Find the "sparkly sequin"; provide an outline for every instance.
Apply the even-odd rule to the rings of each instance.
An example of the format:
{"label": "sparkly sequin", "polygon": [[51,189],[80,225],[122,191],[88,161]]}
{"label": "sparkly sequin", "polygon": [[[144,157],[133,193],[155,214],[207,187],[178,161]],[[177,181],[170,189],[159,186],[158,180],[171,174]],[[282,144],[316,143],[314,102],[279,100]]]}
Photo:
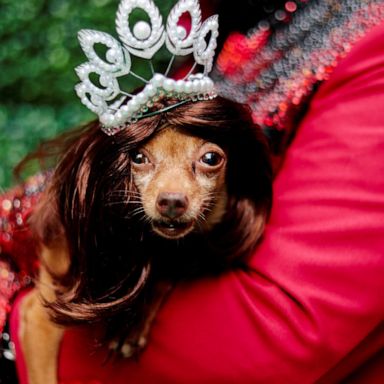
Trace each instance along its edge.
{"label": "sparkly sequin", "polygon": [[[320,82],[327,80],[341,59],[346,56],[354,44],[366,34],[369,29],[381,23],[384,19],[384,4],[382,0],[312,0],[308,2],[286,2],[285,7],[287,12],[295,12],[291,19],[274,14],[274,23],[270,20],[261,23],[245,37],[237,34],[228,39],[217,61],[214,76],[219,94],[251,106],[254,119],[275,142],[274,150],[278,153],[283,152],[287,136],[290,136],[307,101]],[[252,43],[255,39],[258,43],[252,48]],[[276,24],[278,17],[282,21]],[[276,137],[280,142],[276,146]]]}
{"label": "sparkly sequin", "polygon": [[27,224],[27,220],[39,198],[49,176],[49,173],[37,175],[27,180],[26,183],[17,187],[0,197],[0,333],[1,333],[5,323],[7,315],[10,309],[10,301],[14,295],[19,289],[28,285],[31,283],[31,277],[38,267],[36,254],[34,253],[35,245]]}

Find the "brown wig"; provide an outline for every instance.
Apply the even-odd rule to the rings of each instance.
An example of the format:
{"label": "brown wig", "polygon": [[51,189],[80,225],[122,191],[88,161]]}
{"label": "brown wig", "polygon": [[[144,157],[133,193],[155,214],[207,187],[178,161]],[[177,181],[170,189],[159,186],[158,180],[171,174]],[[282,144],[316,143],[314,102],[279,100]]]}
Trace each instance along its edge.
{"label": "brown wig", "polygon": [[[261,131],[254,125],[248,108],[218,96],[214,100],[189,102],[163,113],[143,119],[128,126],[114,136],[107,136],[101,130],[98,122],[93,122],[63,139],[53,142],[53,147],[59,148],[59,159],[43,201],[32,217],[32,227],[40,241],[48,247],[57,242],[64,242],[68,248],[70,263],[68,272],[63,276],[57,276],[62,287],[57,294],[57,300],[49,305],[55,320],[62,324],[70,324],[118,318],[128,327],[134,327],[140,320],[140,308],[150,300],[155,282],[162,279],[174,281],[219,272],[227,268],[246,264],[246,258],[254,249],[259,239],[271,207],[272,177],[266,141]],[[130,153],[164,127],[174,127],[218,144],[226,151],[228,160],[226,180],[229,199],[227,211],[222,221],[208,234],[190,234],[180,241],[174,241],[161,238],[150,231],[145,220],[131,213],[138,206],[134,204],[136,191],[131,172]],[[160,101],[156,108],[164,107],[173,101]]]}

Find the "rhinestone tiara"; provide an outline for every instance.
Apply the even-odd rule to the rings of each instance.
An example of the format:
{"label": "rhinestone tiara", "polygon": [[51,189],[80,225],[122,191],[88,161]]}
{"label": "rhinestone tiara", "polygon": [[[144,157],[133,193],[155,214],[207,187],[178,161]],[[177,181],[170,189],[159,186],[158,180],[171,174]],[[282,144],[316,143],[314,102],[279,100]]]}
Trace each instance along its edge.
{"label": "rhinestone tiara", "polygon": [[[79,66],[75,70],[81,81],[75,88],[77,94],[85,106],[98,115],[103,131],[109,135],[113,135],[129,124],[141,118],[153,115],[153,111],[147,112],[153,107],[154,103],[164,97],[176,98],[179,102],[175,106],[190,101],[210,99],[216,97],[214,82],[207,76],[212,68],[218,33],[218,16],[214,15],[202,22],[200,6],[198,0],[180,0],[173,8],[168,16],[166,26],[164,26],[161,14],[152,0],[121,0],[116,16],[116,30],[120,41],[106,33],[87,29],[79,30],[78,37],[81,47],[89,61]],[[192,54],[195,62],[189,72],[181,81],[167,77],[176,57]],[[172,55],[165,74],[155,73],[151,59],[164,44]],[[131,71],[131,55],[149,60],[153,78],[147,80]],[[144,86],[138,94],[130,94],[119,88],[118,78],[130,75],[142,80]],[[129,24],[129,17],[136,8],[146,12],[150,22],[138,21],[132,28]],[[190,16],[191,24],[189,33],[180,23],[181,17],[186,13]],[[107,47],[105,58],[99,56],[95,50],[95,44],[101,44]],[[99,85],[91,81],[90,76],[93,72],[99,77]],[[194,73],[198,64],[204,67],[202,72]],[[164,109],[154,112],[162,113]]]}

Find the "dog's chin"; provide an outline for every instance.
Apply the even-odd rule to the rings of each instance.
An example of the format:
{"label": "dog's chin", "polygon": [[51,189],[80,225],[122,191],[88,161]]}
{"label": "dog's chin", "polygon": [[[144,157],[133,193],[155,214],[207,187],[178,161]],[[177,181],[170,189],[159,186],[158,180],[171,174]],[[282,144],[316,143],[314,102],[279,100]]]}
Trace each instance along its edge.
{"label": "dog's chin", "polygon": [[179,239],[186,236],[188,234],[194,229],[194,221],[192,220],[187,222],[175,221],[167,221],[157,220],[152,222],[152,228],[154,232],[163,237],[169,239]]}

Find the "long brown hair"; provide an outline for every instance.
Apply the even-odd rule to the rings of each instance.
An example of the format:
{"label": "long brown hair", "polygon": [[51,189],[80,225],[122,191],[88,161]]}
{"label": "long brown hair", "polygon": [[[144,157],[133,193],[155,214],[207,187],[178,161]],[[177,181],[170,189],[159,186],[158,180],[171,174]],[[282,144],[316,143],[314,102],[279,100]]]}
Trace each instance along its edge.
{"label": "long brown hair", "polygon": [[[68,248],[70,263],[68,272],[59,278],[62,289],[57,295],[57,300],[49,305],[54,317],[59,323],[70,324],[101,320],[124,314],[126,324],[134,325],[143,302],[153,281],[163,278],[170,279],[191,278],[208,273],[215,273],[231,266],[241,265],[256,246],[271,206],[272,190],[271,183],[272,177],[267,145],[262,132],[253,124],[249,109],[242,105],[220,97],[213,100],[190,102],[160,114],[140,120],[128,126],[114,136],[107,136],[101,130],[98,122],[93,122],[65,137],[45,145],[50,155],[58,151],[59,159],[42,203],[33,215],[31,225],[39,240],[48,247],[58,241],[65,241]],[[137,192],[131,174],[130,153],[164,127],[175,127],[218,144],[226,150],[228,158],[228,166],[226,178],[229,200],[227,212],[222,223],[218,224],[210,233],[202,235],[190,235],[181,241],[175,242],[157,237],[149,231],[144,220],[130,214],[135,207],[133,195]],[[171,101],[162,101],[159,106],[165,106]]]}

